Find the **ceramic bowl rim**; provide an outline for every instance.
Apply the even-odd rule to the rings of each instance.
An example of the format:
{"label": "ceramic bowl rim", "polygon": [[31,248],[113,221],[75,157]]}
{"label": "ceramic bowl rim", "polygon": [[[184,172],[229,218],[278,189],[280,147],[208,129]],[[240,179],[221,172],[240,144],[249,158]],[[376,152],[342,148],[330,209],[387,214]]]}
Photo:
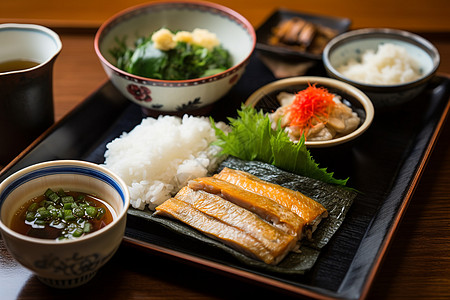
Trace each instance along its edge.
{"label": "ceramic bowl rim", "polygon": [[275,90],[279,90],[285,88],[295,85],[313,83],[334,88],[340,90],[345,90],[347,94],[349,94],[355,98],[362,106],[366,115],[364,122],[354,131],[344,136],[334,139],[326,141],[306,141],[305,144],[308,148],[323,148],[340,145],[356,138],[364,133],[370,126],[374,118],[375,111],[372,102],[367,95],[357,88],[347,83],[335,79],[317,76],[301,76],[297,77],[294,77],[277,80],[263,86],[252,93],[247,99],[245,103],[246,106],[253,106],[261,99],[261,95],[267,94]]}
{"label": "ceramic bowl rim", "polygon": [[51,61],[55,59],[60,53],[62,49],[62,42],[59,35],[54,31],[44,26],[35,24],[19,23],[4,23],[0,25],[0,31],[15,30],[30,31],[34,31],[44,33],[53,39],[56,48],[53,55],[49,56],[46,60],[33,67],[24,69],[17,70],[6,72],[0,72],[0,74],[4,75],[9,74],[23,73],[32,70],[37,69],[47,64]]}
{"label": "ceramic bowl rim", "polygon": [[[159,83],[170,83],[170,85],[177,84],[199,84],[211,82],[209,79],[233,74],[233,73],[246,65],[255,49],[256,45],[256,33],[254,28],[246,18],[237,12],[227,7],[220,4],[210,2],[195,0],[167,0],[165,1],[157,1],[139,4],[120,11],[105,21],[96,32],[94,40],[94,49],[101,62],[115,73],[122,77],[133,80],[142,82]],[[163,80],[144,77],[132,74],[120,69],[115,66],[104,57],[100,49],[100,41],[105,29],[113,24],[116,19],[144,8],[149,8],[161,6],[174,5],[174,4],[185,5],[194,5],[198,7],[206,7],[218,10],[225,14],[234,18],[244,25],[245,28],[252,38],[252,44],[249,52],[243,60],[224,71],[210,76],[185,80]]]}
{"label": "ceramic bowl rim", "polygon": [[[406,90],[424,83],[430,79],[437,71],[440,64],[440,55],[436,47],[430,42],[424,38],[416,34],[406,31],[397,29],[385,28],[364,28],[347,32],[337,36],[331,40],[329,42],[325,47],[323,53],[323,63],[327,71],[340,80],[344,81],[361,89],[372,92],[380,92],[380,88],[386,93]],[[397,39],[410,44],[424,50],[431,59],[433,63],[433,66],[431,70],[416,80],[400,84],[386,85],[379,85],[363,83],[347,78],[337,71],[335,67],[331,63],[329,59],[332,52],[343,44],[356,40],[378,38],[384,38]]]}
{"label": "ceramic bowl rim", "polygon": [[[94,163],[78,160],[55,160],[53,161],[47,161],[31,165],[20,170],[12,174],[0,183],[0,190],[3,190],[3,186],[8,186],[19,178],[27,174],[31,171],[38,170],[47,167],[55,167],[61,165],[77,166],[95,170],[102,173],[116,182],[120,186],[123,193],[124,203],[123,209],[118,213],[116,218],[107,226],[79,239],[72,239],[60,241],[30,237],[19,233],[9,228],[0,218],[0,229],[4,231],[15,238],[25,242],[30,242],[36,244],[43,244],[51,246],[84,243],[101,235],[105,232],[112,230],[127,215],[127,211],[130,204],[130,198],[129,191],[126,184],[118,175],[102,166]],[[0,209],[3,205],[3,201],[0,205]]]}

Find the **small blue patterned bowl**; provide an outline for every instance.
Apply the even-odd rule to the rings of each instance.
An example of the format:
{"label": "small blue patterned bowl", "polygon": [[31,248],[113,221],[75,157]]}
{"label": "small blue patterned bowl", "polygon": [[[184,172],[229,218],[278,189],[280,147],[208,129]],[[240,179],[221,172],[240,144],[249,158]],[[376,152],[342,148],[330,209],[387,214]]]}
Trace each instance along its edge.
{"label": "small blue patterned bowl", "polygon": [[[0,183],[0,228],[6,247],[14,258],[21,264],[33,272],[44,283],[52,287],[61,288],[72,288],[82,285],[92,279],[100,267],[104,265],[113,255],[121,243],[125,231],[127,210],[129,203],[129,194],[126,184],[112,172],[96,164],[81,161],[69,160],[63,160],[40,163],[23,169],[13,174]],[[34,238],[15,232],[10,228],[14,213],[29,200],[43,194],[47,188],[68,190],[82,192],[95,195],[109,204],[113,217],[113,221],[104,227],[98,230],[76,239],[63,240]]]}
{"label": "small blue patterned bowl", "polygon": [[[375,108],[383,108],[399,106],[413,99],[423,91],[430,79],[434,76],[440,63],[440,57],[438,51],[430,42],[415,34],[400,30],[379,28],[381,29],[364,29],[356,30],[341,34],[330,41],[325,48],[323,54],[323,62],[328,75],[333,78],[346,82],[356,87],[361,90],[370,98],[373,103]],[[392,84],[370,84],[348,78],[338,71],[341,66],[345,64],[351,59],[360,62],[363,55],[367,50],[377,51],[378,46],[384,44],[395,44],[405,49],[407,54],[417,61],[419,66],[420,74],[419,78],[408,82]]]}

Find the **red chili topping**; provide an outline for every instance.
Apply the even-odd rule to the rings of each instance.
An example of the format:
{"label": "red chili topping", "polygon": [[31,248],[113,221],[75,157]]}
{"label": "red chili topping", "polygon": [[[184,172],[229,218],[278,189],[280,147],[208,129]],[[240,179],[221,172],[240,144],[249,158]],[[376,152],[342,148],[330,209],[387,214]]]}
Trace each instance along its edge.
{"label": "red chili topping", "polygon": [[333,100],[334,95],[328,92],[328,90],[322,87],[317,87],[314,85],[310,85],[305,90],[299,91],[289,108],[290,117],[291,121],[290,126],[298,126],[302,128],[302,131],[306,131],[306,132],[316,124],[315,120],[319,122],[325,122],[327,121],[330,110],[335,103]]}

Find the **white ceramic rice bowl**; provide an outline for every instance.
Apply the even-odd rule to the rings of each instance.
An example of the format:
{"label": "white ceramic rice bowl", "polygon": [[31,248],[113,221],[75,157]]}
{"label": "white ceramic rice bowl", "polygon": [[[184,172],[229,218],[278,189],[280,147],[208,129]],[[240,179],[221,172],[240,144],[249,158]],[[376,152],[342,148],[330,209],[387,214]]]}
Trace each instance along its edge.
{"label": "white ceramic rice bowl", "polygon": [[[429,80],[433,77],[436,72],[440,62],[440,57],[438,51],[430,42],[415,34],[400,30],[384,28],[370,28],[355,30],[341,34],[330,41],[325,48],[323,54],[323,62],[328,75],[333,78],[343,81],[352,85],[363,91],[371,100],[376,108],[384,108],[396,106],[403,104],[411,100],[423,91]],[[376,51],[379,45],[389,43],[405,48],[409,56],[413,57],[420,65],[421,75],[419,79],[401,84],[383,85],[368,84],[349,79],[340,73],[337,69],[341,66],[345,64],[351,59],[359,60],[363,53],[368,50],[372,50]]]}
{"label": "white ceramic rice bowl", "polygon": [[[192,1],[184,2],[172,2],[154,2],[130,8],[112,17],[100,27],[95,38],[95,49],[104,69],[111,81],[125,97],[149,110],[167,112],[183,112],[208,106],[223,97],[237,82],[243,73],[256,44],[256,36],[252,25],[243,17],[229,8],[213,3]],[[206,29],[216,34],[224,48],[230,52],[233,60],[233,66],[224,72],[211,76],[197,79],[176,81],[172,81],[151,79],[133,75],[121,70],[114,66],[115,59],[108,51],[115,46],[117,37],[127,36],[127,43],[131,47],[137,37],[143,35],[147,36],[162,27],[174,30],[184,30],[191,31],[196,28]]]}

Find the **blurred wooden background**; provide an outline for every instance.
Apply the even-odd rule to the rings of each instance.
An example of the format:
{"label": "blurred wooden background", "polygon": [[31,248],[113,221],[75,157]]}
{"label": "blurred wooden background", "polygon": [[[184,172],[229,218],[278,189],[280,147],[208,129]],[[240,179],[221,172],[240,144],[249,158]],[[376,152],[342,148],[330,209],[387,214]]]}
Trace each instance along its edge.
{"label": "blurred wooden background", "polygon": [[[316,0],[312,1],[290,0],[217,0],[213,2],[230,7],[246,17],[257,28],[271,12],[267,11],[267,7],[281,7],[294,9],[304,12],[345,17],[351,16],[354,28],[369,27],[389,27],[417,31],[450,31],[450,1],[446,0],[352,0]],[[12,21],[26,19],[32,20],[38,18],[40,22],[44,22],[48,25],[67,26],[97,27],[104,21],[114,14],[128,7],[152,1],[132,0],[43,0],[39,1],[33,0],[1,0],[0,5],[0,22]]]}

